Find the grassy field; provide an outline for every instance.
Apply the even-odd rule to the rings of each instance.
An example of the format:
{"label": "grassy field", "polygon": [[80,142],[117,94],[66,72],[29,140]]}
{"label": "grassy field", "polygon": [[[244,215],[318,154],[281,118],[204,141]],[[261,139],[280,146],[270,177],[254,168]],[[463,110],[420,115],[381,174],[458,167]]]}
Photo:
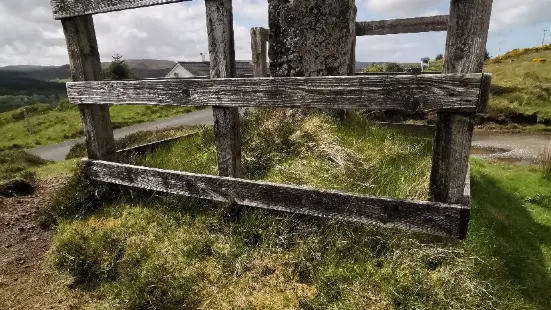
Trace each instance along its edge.
{"label": "grassy field", "polygon": [[[484,67],[484,72],[493,73],[492,90],[487,116],[487,121],[506,124],[511,122],[521,124],[537,124],[551,126],[551,44],[540,47],[513,50],[487,61]],[[432,61],[430,70],[435,71],[442,71],[442,61]],[[532,130],[551,130],[547,127],[531,127]],[[546,59],[547,61],[534,61],[534,59]]]}
{"label": "grassy field", "polygon": [[[2,132],[2,138],[0,141],[0,151],[9,149],[22,148],[29,148],[57,143],[67,139],[83,136],[82,135],[81,123],[79,111],[76,107],[67,107],[60,109],[53,109],[46,105],[38,105],[29,107],[30,121],[33,133],[29,133],[21,109],[8,112],[0,113],[0,132]],[[171,107],[149,106],[112,106],[110,109],[111,116],[114,128],[124,127],[140,123],[149,122],[158,119],[186,113],[195,110],[191,107]]]}
{"label": "grassy field", "polygon": [[[48,306],[70,309],[298,309],[549,309],[551,285],[551,181],[543,177],[540,166],[515,166],[471,160],[473,205],[468,238],[464,242],[367,226],[205,202],[187,198],[108,186],[94,186],[92,194],[77,176],[59,196],[52,214],[58,222],[53,247],[37,269],[16,285],[5,286],[0,294],[10,297],[0,308]],[[244,127],[244,167],[248,178],[397,197],[426,198],[431,145],[430,138],[405,136],[391,130],[379,128],[357,119],[338,125],[317,114],[302,120],[287,120],[276,114],[249,116]],[[150,166],[214,174],[215,160],[211,129],[205,129],[202,134],[189,137],[137,161]]]}
{"label": "grassy field", "polygon": [[[514,113],[521,113],[525,115],[526,122],[531,117],[541,123],[551,124],[551,44],[546,50],[519,52],[510,57],[505,57],[501,60],[498,58],[491,61],[486,65],[484,71],[493,73],[493,82],[492,97],[489,108],[491,114],[498,115],[509,118],[514,117]],[[535,63],[531,61],[536,58],[545,58],[549,60],[544,63]]]}

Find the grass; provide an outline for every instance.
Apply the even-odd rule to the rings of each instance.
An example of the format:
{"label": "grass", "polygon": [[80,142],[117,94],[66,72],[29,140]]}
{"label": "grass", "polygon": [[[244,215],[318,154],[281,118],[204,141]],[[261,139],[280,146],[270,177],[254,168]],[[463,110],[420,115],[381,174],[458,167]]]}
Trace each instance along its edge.
{"label": "grass", "polygon": [[545,122],[551,125],[551,105],[548,104],[551,100],[551,63],[532,63],[532,59],[537,58],[546,58],[551,59],[551,49],[537,52],[529,52],[502,60],[492,61],[485,66],[485,71],[493,73],[492,97],[489,108],[491,114],[507,117],[514,113],[520,113],[524,114],[526,119],[530,116],[541,123]]}
{"label": "grass", "polygon": [[45,165],[48,162],[36,156],[25,152],[21,150],[12,150],[8,151],[0,151],[0,182],[16,178],[33,179],[34,175],[31,170]]}
{"label": "grass", "polygon": [[[525,125],[533,125],[527,130],[534,131],[550,130],[551,120],[551,85],[551,45],[522,49],[516,49],[485,62],[484,71],[493,74],[491,97],[485,121],[493,122],[503,125],[513,123]],[[429,70],[441,72],[443,61],[433,61]],[[547,62],[536,63],[531,60],[546,58]]]}
{"label": "grass", "polygon": [[542,159],[542,165],[544,176],[551,179],[551,139],[547,148],[544,152]]}
{"label": "grass", "polygon": [[[432,146],[430,137],[407,137],[391,130],[381,128],[361,120],[355,115],[345,123],[338,126],[321,114],[304,119],[286,118],[283,110],[267,112],[255,112],[247,118],[243,125],[243,157],[245,178],[291,184],[306,185],[322,188],[353,191],[358,193],[407,198],[423,199],[427,197]],[[216,155],[212,130],[207,129],[200,135],[190,137],[147,156],[137,164],[160,168],[211,174],[216,174]]]}
{"label": "grass", "polygon": [[[115,141],[116,149],[120,150],[140,145],[182,136],[201,131],[202,126],[180,126],[176,127],[172,127],[153,131],[140,131],[126,136]],[[70,150],[66,157],[68,159],[82,158],[87,156],[85,143],[76,143]]]}
{"label": "grass", "polygon": [[[0,130],[4,133],[0,142],[0,150],[20,148],[27,148],[58,143],[68,139],[80,137],[82,134],[80,114],[77,108],[71,107],[72,108],[54,109],[49,108],[30,113],[30,121],[33,132],[32,134],[28,132],[24,118],[18,117],[21,113],[21,109],[4,113],[0,113]],[[110,110],[113,127],[118,128],[151,121],[158,119],[177,115],[187,113],[195,109],[191,107],[171,107],[149,106],[112,106]]]}
{"label": "grass", "polygon": [[[472,160],[472,215],[468,238],[462,242],[361,225],[206,202],[182,197],[94,184],[92,195],[85,196],[77,181],[65,189],[58,198],[56,205],[70,207],[56,210],[58,223],[52,249],[41,267],[41,288],[14,294],[21,287],[8,285],[0,294],[33,300],[35,305],[62,304],[87,309],[266,309],[549,309],[551,285],[551,181],[542,177],[541,168],[529,166],[520,167]],[[286,120],[276,111],[273,115],[250,115],[244,125],[244,163],[246,175],[251,178],[399,197],[425,198],[431,140],[422,137],[403,136],[389,129],[382,129],[358,120],[341,124],[329,122],[321,115]],[[205,130],[202,134],[187,138],[140,160],[151,166],[214,174],[215,164],[211,131]],[[56,292],[51,297],[42,290]],[[78,209],[88,202],[88,209]]]}

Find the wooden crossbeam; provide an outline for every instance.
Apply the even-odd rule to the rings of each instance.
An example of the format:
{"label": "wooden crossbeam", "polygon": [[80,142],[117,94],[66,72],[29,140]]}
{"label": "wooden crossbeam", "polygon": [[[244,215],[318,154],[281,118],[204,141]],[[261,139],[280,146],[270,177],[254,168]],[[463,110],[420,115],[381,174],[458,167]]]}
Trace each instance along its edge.
{"label": "wooden crossbeam", "polygon": [[372,110],[399,110],[416,112],[425,111],[475,111],[478,107],[482,74],[439,74],[433,75],[340,76],[326,77],[303,77],[220,79],[182,79],[92,82],[67,82],[68,96],[70,101],[75,104],[123,104],[156,105],[217,106],[224,107],[288,107],[331,108],[358,108]]}
{"label": "wooden crossbeam", "polygon": [[448,15],[438,15],[440,16],[423,17],[400,19],[375,21],[357,22],[356,25],[356,36],[381,35],[412,33],[416,33],[438,31],[446,31],[448,23]]}
{"label": "wooden crossbeam", "polygon": [[465,223],[469,216],[469,208],[465,206],[430,202],[384,198],[326,190],[318,190],[305,187],[239,179],[166,170],[93,160],[84,160],[83,165],[85,173],[95,180],[122,185],[224,202],[232,202],[240,205],[356,222],[391,228],[396,228],[445,236],[464,238],[466,234]]}
{"label": "wooden crossbeam", "polygon": [[52,11],[55,19],[61,19],[78,16],[118,11],[137,8],[175,3],[186,1],[192,1],[190,0],[50,0]]}

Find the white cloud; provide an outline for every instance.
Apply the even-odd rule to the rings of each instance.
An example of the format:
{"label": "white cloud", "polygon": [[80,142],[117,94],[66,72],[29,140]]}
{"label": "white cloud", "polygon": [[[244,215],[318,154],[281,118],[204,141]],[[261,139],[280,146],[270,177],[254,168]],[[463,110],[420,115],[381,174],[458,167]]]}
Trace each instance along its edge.
{"label": "white cloud", "polygon": [[549,21],[551,12],[551,0],[494,0],[490,30],[498,32],[525,26],[537,25],[544,22]]}
{"label": "white cloud", "polygon": [[[204,1],[193,1],[186,5],[174,4],[96,15],[94,19],[98,43],[102,60],[109,60],[111,55],[116,52],[122,54],[126,58],[148,58],[178,60],[200,60],[200,53],[208,54],[205,9]],[[61,23],[53,19],[48,1],[44,0],[19,0],[0,3],[0,65],[21,64],[59,65],[69,63]],[[234,32],[236,47],[236,59],[250,59],[249,29],[240,23],[240,19],[247,18],[260,26],[267,26],[267,1],[259,0],[234,0]],[[28,13],[28,7],[34,8]]]}
{"label": "white cloud", "polygon": [[[116,52],[123,54],[127,58],[147,58],[181,60],[200,60],[200,53],[208,53],[204,0],[195,0],[184,5],[174,4],[98,15],[94,17],[98,41],[102,60],[109,60],[111,55]],[[66,47],[60,21],[53,20],[48,0],[0,0],[0,65],[25,64],[59,65],[68,63]],[[398,35],[366,38],[358,38],[357,51],[357,59],[366,61],[414,59],[425,56],[427,52],[433,53],[442,52],[445,34]],[[491,29],[493,33],[507,33],[508,30],[535,25],[549,20],[551,9],[551,0],[494,0]],[[249,27],[256,26],[268,27],[268,0],[233,0],[235,42],[236,46],[236,59],[250,59],[250,42]],[[449,0],[357,0],[358,11],[366,10],[386,18],[410,17],[443,14],[447,13]]]}
{"label": "white cloud", "polygon": [[410,0],[366,0],[365,3],[366,8],[371,12],[382,15],[386,18],[401,18],[408,17],[429,16],[431,15],[444,14],[435,8],[444,1],[440,0],[418,0],[414,1]]}

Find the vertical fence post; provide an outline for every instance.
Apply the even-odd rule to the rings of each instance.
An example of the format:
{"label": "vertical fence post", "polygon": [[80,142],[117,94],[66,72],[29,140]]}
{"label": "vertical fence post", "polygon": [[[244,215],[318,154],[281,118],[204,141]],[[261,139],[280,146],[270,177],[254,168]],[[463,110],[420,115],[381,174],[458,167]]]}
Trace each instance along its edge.
{"label": "vertical fence post", "polygon": [[23,110],[26,126],[28,130],[29,133],[32,134],[34,133],[31,125],[29,115],[26,109],[24,107]]}
{"label": "vertical fence post", "polygon": [[[234,36],[233,25],[232,0],[205,0],[209,51],[210,57],[210,74],[211,78],[228,78],[235,77],[236,70],[235,65]],[[220,176],[241,177],[241,142],[239,116],[239,109],[213,106],[215,141],[217,152],[218,173]]]}
{"label": "vertical fence post", "polygon": [[[471,113],[453,113],[443,112],[438,114],[438,119],[434,141],[433,159],[430,182],[430,191],[429,196],[432,201],[451,203],[464,203],[464,192],[465,178],[468,168],[468,164],[475,114]],[[477,73],[482,72],[492,6],[492,0],[451,0],[443,73]]]}
{"label": "vertical fence post", "polygon": [[267,49],[268,33],[267,29],[260,27],[251,28],[251,43],[252,57],[253,71],[254,77],[267,77]]}
{"label": "vertical fence post", "polygon": [[[68,49],[71,71],[72,81],[95,81],[102,80],[102,71],[92,14],[83,16],[61,19]],[[85,135],[88,155],[89,159],[110,160],[114,160],[115,156],[115,145],[108,105],[79,105]]]}

